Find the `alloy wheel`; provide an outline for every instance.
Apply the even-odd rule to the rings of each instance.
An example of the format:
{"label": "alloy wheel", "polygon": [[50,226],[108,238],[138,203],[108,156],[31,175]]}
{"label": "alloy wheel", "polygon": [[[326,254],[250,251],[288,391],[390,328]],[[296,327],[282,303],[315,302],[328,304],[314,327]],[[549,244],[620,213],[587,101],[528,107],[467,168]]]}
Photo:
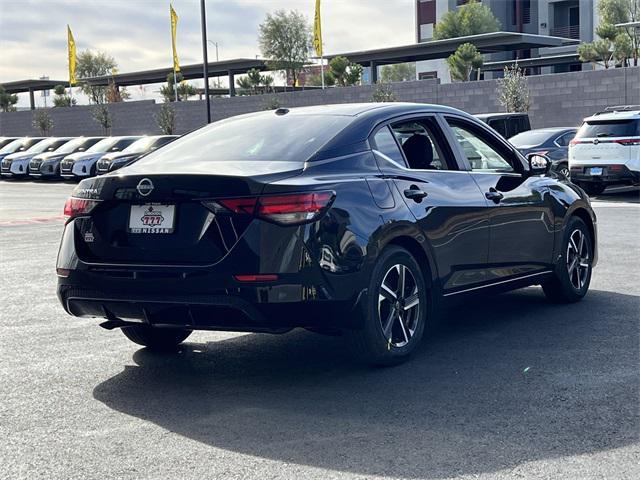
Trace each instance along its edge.
{"label": "alloy wheel", "polygon": [[579,229],[575,229],[569,237],[567,248],[566,260],[569,279],[573,287],[577,290],[581,290],[587,281],[590,265],[590,259],[589,248],[586,239],[586,235]]}
{"label": "alloy wheel", "polygon": [[387,340],[389,346],[402,347],[408,344],[416,331],[420,317],[420,299],[418,285],[412,272],[406,265],[396,264],[389,269],[384,276],[379,290],[378,303],[378,312],[383,334]]}

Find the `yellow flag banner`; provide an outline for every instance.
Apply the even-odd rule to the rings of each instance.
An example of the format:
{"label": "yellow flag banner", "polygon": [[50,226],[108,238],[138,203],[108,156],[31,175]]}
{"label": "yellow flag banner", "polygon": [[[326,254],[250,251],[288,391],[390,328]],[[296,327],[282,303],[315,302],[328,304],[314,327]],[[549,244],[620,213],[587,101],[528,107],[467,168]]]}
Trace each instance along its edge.
{"label": "yellow flag banner", "polygon": [[321,26],[321,17],[320,8],[321,0],[316,0],[315,15],[314,21],[313,44],[317,56],[322,57],[323,55],[322,35]]}
{"label": "yellow flag banner", "polygon": [[170,6],[171,30],[172,46],[173,56],[174,72],[180,72],[180,67],[177,53],[176,42],[176,33],[177,29],[178,17],[171,4]]}
{"label": "yellow flag banner", "polygon": [[76,85],[76,63],[77,59],[76,54],[76,46],[74,38],[71,30],[69,26],[67,26],[68,34],[68,55],[69,77],[69,84],[72,86]]}

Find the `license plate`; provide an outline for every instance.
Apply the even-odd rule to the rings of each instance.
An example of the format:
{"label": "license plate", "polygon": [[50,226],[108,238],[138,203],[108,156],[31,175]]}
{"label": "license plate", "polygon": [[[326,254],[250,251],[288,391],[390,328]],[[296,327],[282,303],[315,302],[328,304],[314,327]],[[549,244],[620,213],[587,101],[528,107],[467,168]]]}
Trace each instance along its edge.
{"label": "license plate", "polygon": [[137,234],[168,234],[173,233],[174,229],[175,209],[175,205],[160,204],[152,203],[154,204],[134,205],[131,206],[129,220],[129,232]]}
{"label": "license plate", "polygon": [[601,176],[603,173],[603,168],[601,167],[594,167],[590,168],[590,175],[595,176]]}

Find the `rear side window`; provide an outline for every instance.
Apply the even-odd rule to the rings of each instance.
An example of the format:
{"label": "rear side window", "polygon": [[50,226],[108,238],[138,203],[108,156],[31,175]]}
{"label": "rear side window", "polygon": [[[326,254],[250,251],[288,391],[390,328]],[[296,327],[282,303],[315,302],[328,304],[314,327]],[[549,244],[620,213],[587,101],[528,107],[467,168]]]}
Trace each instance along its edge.
{"label": "rear side window", "polygon": [[568,146],[571,141],[575,136],[575,132],[569,132],[557,138],[555,141],[559,146]]}
{"label": "rear side window", "polygon": [[375,149],[399,164],[403,166],[405,165],[405,161],[393,135],[389,130],[389,128],[385,126],[378,131],[374,136]]}
{"label": "rear side window", "polygon": [[161,163],[168,168],[178,167],[186,162],[194,161],[203,162],[232,161],[279,161],[304,163],[323,146],[334,137],[352,121],[354,117],[337,115],[297,115],[293,114],[277,115],[271,111],[244,117],[237,117],[219,121],[175,140],[164,147],[149,154],[136,163],[139,165],[149,165]]}
{"label": "rear side window", "polygon": [[632,119],[626,120],[615,120],[589,121],[584,123],[578,131],[575,138],[577,139],[584,138],[626,137],[636,136],[640,136],[640,120]]}
{"label": "rear side window", "polygon": [[510,136],[508,131],[507,133],[507,130],[506,119],[500,118],[496,119],[491,119],[487,124],[499,133],[506,138]]}

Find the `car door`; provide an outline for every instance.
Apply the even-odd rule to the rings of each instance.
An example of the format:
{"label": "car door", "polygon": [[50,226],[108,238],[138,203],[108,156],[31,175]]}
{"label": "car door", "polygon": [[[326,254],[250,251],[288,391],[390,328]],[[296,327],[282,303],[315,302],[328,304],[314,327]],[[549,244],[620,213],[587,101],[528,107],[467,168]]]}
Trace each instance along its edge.
{"label": "car door", "polygon": [[395,186],[397,194],[411,211],[420,229],[427,239],[444,292],[479,284],[486,280],[485,270],[488,258],[489,232],[488,227],[487,203],[469,173],[461,170],[435,116],[421,116],[381,126],[372,136],[372,146],[381,171]]}
{"label": "car door", "polygon": [[545,177],[528,175],[528,168],[518,154],[504,141],[487,129],[476,123],[460,117],[447,116],[446,119],[456,139],[459,154],[466,163],[472,177],[478,185],[489,203],[490,236],[489,245],[489,262],[491,266],[490,274],[495,281],[506,277],[531,273],[548,268],[552,261],[554,233],[550,199]]}

